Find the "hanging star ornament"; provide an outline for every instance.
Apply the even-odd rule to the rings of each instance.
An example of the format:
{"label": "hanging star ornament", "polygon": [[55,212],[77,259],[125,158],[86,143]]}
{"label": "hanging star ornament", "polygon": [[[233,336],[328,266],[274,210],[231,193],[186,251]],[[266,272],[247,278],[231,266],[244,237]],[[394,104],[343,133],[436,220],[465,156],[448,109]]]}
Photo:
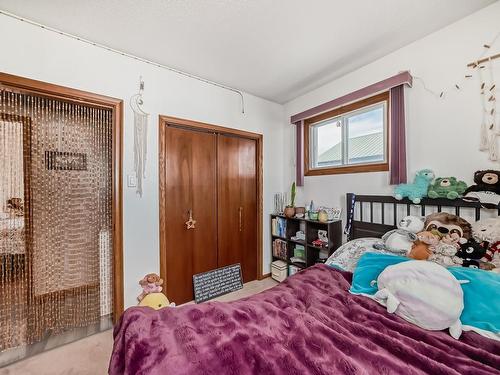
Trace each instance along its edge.
{"label": "hanging star ornament", "polygon": [[189,213],[189,220],[185,222],[185,224],[188,230],[191,229],[195,229],[196,221],[197,220],[194,220],[192,216],[192,212],[190,210]]}

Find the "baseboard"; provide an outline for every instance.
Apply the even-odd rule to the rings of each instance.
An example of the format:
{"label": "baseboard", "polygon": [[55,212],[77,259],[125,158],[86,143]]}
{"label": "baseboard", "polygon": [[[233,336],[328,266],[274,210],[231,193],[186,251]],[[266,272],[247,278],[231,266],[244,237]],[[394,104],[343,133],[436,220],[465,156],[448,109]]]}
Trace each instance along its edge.
{"label": "baseboard", "polygon": [[262,279],[269,278],[271,275],[271,273],[267,273],[265,274],[261,274],[259,278],[259,280],[264,280]]}

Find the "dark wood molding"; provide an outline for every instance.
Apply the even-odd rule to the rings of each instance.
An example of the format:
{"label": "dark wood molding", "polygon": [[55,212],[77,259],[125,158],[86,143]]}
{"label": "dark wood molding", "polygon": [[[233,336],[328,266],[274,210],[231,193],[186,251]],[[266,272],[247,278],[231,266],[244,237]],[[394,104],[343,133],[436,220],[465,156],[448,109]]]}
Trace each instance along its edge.
{"label": "dark wood molding", "polygon": [[246,138],[255,140],[257,144],[257,210],[257,278],[262,280],[263,276],[262,264],[263,262],[263,162],[263,136],[260,134],[196,121],[161,115],[159,117],[159,201],[160,265],[160,275],[166,281],[167,266],[165,257],[161,250],[166,245],[166,234],[164,230],[167,212],[165,191],[166,153],[165,135],[167,126],[173,126],[189,128],[194,130],[205,131],[222,134]]}
{"label": "dark wood molding", "polygon": [[102,107],[111,109],[113,114],[113,139],[112,200],[113,254],[113,316],[114,322],[117,322],[124,309],[123,266],[123,229],[122,206],[122,170],[123,136],[122,132],[123,116],[123,100],[44,82],[0,72],[0,84],[25,92],[62,100],[81,103],[87,105]]}
{"label": "dark wood molding", "polygon": [[[341,174],[389,171],[390,140],[389,136],[390,132],[390,93],[387,91],[368,98],[346,105],[310,118],[304,121],[303,132],[304,130],[304,176],[310,176]],[[381,102],[386,102],[386,116],[387,120],[385,152],[386,152],[387,161],[380,163],[371,163],[356,165],[346,165],[335,167],[315,168],[311,168],[310,161],[310,147],[309,143],[310,133],[310,127],[319,122],[335,117]]]}
{"label": "dark wood molding", "polygon": [[307,171],[306,176],[331,175],[337,174],[360,173],[372,172],[387,171],[389,170],[389,163],[379,163],[358,165],[346,166],[342,166],[330,168],[323,168],[311,169]]}
{"label": "dark wood molding", "polygon": [[268,273],[260,275],[259,280],[261,280],[271,277],[271,273]]}

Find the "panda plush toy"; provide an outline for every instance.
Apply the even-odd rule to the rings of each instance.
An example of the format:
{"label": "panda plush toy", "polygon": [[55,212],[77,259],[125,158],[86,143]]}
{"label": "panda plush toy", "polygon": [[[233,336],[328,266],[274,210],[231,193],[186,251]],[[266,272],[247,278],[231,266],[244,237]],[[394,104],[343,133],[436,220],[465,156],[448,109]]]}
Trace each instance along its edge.
{"label": "panda plush toy", "polygon": [[465,190],[463,199],[469,201],[474,201],[479,202],[486,208],[498,208],[500,203],[500,171],[494,170],[484,170],[480,171],[475,171],[474,178],[475,185],[470,186]]}

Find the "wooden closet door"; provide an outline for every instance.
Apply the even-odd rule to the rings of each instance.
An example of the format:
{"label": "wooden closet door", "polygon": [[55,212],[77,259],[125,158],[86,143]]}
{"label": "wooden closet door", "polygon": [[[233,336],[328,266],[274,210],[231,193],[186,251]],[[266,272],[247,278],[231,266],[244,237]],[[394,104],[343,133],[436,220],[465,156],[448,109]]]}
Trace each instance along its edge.
{"label": "wooden closet door", "polygon": [[[160,250],[165,252],[166,268],[166,292],[169,299],[177,304],[183,303],[193,299],[193,286],[192,275],[217,268],[217,255],[216,186],[217,182],[216,173],[216,134],[171,127],[167,127],[165,135],[166,162],[165,191],[166,206],[165,219],[165,248]],[[193,218],[196,222],[194,229],[187,229],[185,222],[189,219],[188,210],[192,210]]]}
{"label": "wooden closet door", "polygon": [[255,140],[223,135],[218,135],[217,149],[218,157],[218,266],[221,267],[236,263],[241,263],[244,283],[257,278],[257,173],[257,156],[256,149],[257,145]]}

